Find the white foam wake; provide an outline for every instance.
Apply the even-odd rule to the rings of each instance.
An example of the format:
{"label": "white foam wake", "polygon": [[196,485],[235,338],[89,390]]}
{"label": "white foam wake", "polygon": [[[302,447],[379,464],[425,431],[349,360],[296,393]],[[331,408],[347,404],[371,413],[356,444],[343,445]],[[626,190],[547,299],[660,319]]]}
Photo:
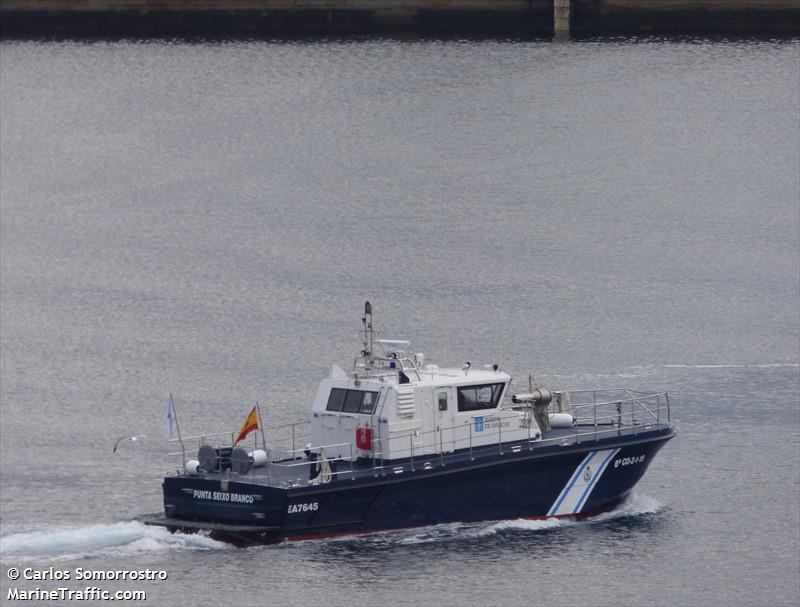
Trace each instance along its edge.
{"label": "white foam wake", "polygon": [[506,531],[514,531],[518,530],[525,531],[543,531],[561,528],[572,525],[575,521],[567,519],[548,518],[550,519],[519,519],[499,521],[492,524],[482,529],[475,535],[479,537],[483,536],[492,535]]}
{"label": "white foam wake", "polygon": [[573,526],[594,524],[631,516],[638,516],[656,513],[663,507],[657,500],[644,495],[632,494],[626,501],[611,511],[587,518],[578,520],[570,518],[553,518],[532,520],[526,519],[509,520],[496,522],[481,530],[480,535],[490,535],[509,530],[543,531]]}
{"label": "white foam wake", "polygon": [[585,520],[588,522],[602,522],[632,516],[639,516],[657,513],[662,510],[663,505],[655,499],[647,496],[634,493],[629,496],[627,500],[611,511],[600,514]]}
{"label": "white foam wake", "polygon": [[194,534],[173,534],[163,528],[148,526],[136,521],[102,524],[70,528],[51,528],[12,534],[0,538],[0,556],[5,557],[12,556],[26,558],[46,557],[51,558],[73,558],[99,554],[127,555],[170,550],[204,550],[223,549],[230,546],[202,535]]}
{"label": "white foam wake", "polygon": [[627,517],[642,516],[659,512],[663,507],[657,500],[644,495],[632,494],[626,501],[611,511],[587,518],[578,520],[570,518],[518,519],[479,523],[449,523],[401,532],[388,532],[363,537],[368,541],[372,540],[383,543],[387,542],[403,545],[412,545],[443,541],[455,541],[467,538],[480,538],[506,532],[544,532],[565,528],[590,525]]}

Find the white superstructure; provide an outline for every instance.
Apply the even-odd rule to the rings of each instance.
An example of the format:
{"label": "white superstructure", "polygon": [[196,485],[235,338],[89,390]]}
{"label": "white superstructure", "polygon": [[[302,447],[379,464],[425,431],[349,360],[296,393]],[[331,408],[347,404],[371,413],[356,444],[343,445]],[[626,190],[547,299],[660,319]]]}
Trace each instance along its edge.
{"label": "white superstructure", "polygon": [[[350,374],[334,364],[330,376],[321,382],[315,398],[311,423],[311,441],[328,459],[341,458],[345,459],[372,458],[387,460],[445,454],[460,449],[527,439],[541,439],[541,432],[528,406],[519,411],[503,404],[511,377],[494,365],[489,369],[473,369],[468,362],[460,368],[440,368],[433,364],[425,364],[421,352],[409,358],[398,351],[387,351],[386,346],[409,345],[402,341],[377,340],[372,329],[371,306],[366,303],[364,319],[364,347]],[[373,353],[375,344],[385,351],[379,356]]]}

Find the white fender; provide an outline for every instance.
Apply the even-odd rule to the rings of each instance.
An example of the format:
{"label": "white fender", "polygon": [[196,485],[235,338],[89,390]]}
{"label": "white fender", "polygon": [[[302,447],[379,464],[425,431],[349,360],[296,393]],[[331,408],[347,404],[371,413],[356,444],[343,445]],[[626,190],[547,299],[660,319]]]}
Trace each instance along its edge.
{"label": "white fender", "polygon": [[572,415],[568,413],[555,413],[549,415],[550,422],[551,428],[569,428],[574,426],[576,422]]}

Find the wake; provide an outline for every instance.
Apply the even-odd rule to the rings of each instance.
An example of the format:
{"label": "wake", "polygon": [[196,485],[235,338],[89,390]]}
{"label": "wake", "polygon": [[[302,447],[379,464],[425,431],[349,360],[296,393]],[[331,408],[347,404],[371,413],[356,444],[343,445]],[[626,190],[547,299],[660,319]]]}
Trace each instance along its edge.
{"label": "wake", "polygon": [[[206,551],[232,549],[231,545],[200,534],[171,533],[164,528],[149,526],[134,521],[74,527],[46,528],[0,536],[0,558],[64,560],[100,556],[120,557],[169,551]],[[476,523],[449,523],[406,531],[382,532],[355,537],[351,536],[319,541],[328,542],[374,542],[382,544],[411,545],[434,542],[487,537],[502,533],[521,531],[526,532],[542,532],[579,526],[592,525],[626,517],[635,517],[656,513],[663,507],[656,499],[634,493],[628,500],[612,511],[581,520],[557,518],[529,520],[521,519]]]}
{"label": "wake", "polygon": [[163,528],[148,526],[136,521],[75,527],[64,527],[48,528],[7,535],[0,538],[0,557],[68,559],[102,555],[107,556],[126,556],[153,552],[197,550],[216,550],[229,548],[229,545],[202,535],[173,534]]}
{"label": "wake", "polygon": [[656,500],[645,495],[632,494],[626,501],[613,510],[605,513],[579,520],[569,518],[519,519],[474,523],[449,523],[404,531],[388,532],[380,532],[357,537],[344,537],[320,541],[329,542],[349,542],[356,541],[385,545],[413,545],[488,537],[502,533],[527,532],[538,532],[547,533],[555,530],[590,526],[628,517],[641,517],[660,512],[664,507]]}
{"label": "wake", "polygon": [[478,531],[475,535],[479,537],[489,536],[508,531],[548,531],[556,529],[597,524],[628,517],[636,517],[655,513],[662,509],[662,505],[657,500],[643,495],[633,494],[623,503],[611,511],[583,519],[561,518],[533,519],[519,519],[494,522],[487,527]]}

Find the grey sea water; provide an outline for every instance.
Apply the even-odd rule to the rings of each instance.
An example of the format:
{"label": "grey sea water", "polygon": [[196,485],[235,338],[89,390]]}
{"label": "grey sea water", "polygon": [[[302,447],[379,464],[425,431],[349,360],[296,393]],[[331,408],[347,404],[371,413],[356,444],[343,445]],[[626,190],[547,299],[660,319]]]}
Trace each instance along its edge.
{"label": "grey sea water", "polygon": [[[198,43],[0,43],[0,603],[10,587],[54,589],[63,582],[8,580],[8,568],[164,569],[168,581],[96,584],[108,589],[145,589],[151,605],[797,605],[800,598],[800,83],[797,41],[650,40],[581,42],[390,40]],[[499,521],[244,549],[144,527],[135,518],[160,509],[160,478],[172,467],[163,433],[166,399],[172,391],[184,432],[236,431],[256,399],[265,407],[268,440],[281,424],[306,417],[316,386],[333,361],[347,367],[357,350],[361,305],[368,298],[385,337],[408,339],[434,363],[498,363],[525,383],[528,373],[551,388],[627,387],[669,391],[678,437],[659,454],[631,500],[614,512],[583,522]],[[145,435],[111,454],[117,436]]]}

